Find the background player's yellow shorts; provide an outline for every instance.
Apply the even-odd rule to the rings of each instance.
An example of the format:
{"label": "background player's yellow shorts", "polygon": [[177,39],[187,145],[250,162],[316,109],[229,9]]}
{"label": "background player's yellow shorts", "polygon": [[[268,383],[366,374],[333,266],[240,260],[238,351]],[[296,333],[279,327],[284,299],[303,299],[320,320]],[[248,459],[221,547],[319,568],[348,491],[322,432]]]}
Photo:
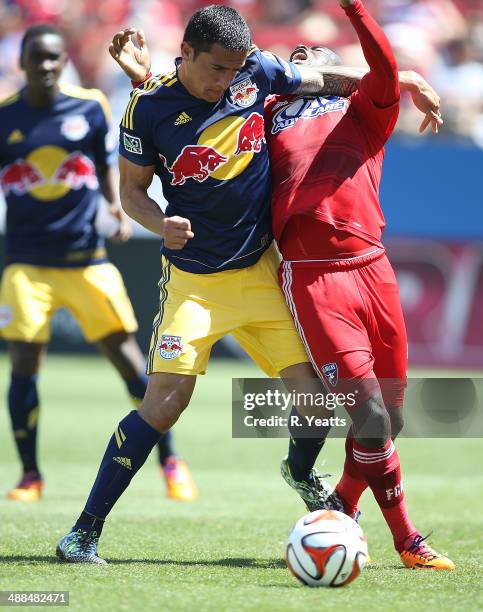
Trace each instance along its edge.
{"label": "background player's yellow shorts", "polygon": [[6,267],[3,272],[0,290],[0,334],[5,340],[45,343],[50,339],[50,321],[56,310],[63,307],[69,310],[78,322],[87,341],[93,342],[117,331],[136,332],[137,322],[121,276],[116,267],[110,263],[105,263],[81,268],[56,268],[40,267],[24,264],[13,264]]}
{"label": "background player's yellow shorts", "polygon": [[183,374],[204,374],[213,344],[222,337],[231,333],[250,356],[270,376],[277,376],[281,370],[295,364],[308,361],[307,355],[298,335],[278,283],[277,275],[279,262],[275,249],[271,246],[256,264],[247,268],[208,274],[193,274],[178,269],[162,257],[162,277],[160,281],[160,310],[154,321],[147,367],[147,373],[160,372]]}

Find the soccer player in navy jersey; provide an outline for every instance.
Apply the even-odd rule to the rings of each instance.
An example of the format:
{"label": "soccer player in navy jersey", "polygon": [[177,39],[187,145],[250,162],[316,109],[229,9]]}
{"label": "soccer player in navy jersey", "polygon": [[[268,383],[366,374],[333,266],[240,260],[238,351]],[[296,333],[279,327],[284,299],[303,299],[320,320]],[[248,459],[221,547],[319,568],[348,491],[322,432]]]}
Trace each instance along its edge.
{"label": "soccer player in navy jersey", "polygon": [[[265,107],[266,132],[273,178],[272,214],[274,234],[283,258],[279,281],[315,371],[334,393],[357,393],[355,405],[347,409],[353,424],[346,441],[346,456],[343,475],[334,492],[321,507],[340,510],[355,518],[360,497],[366,488],[370,488],[392,534],[395,547],[404,565],[414,569],[453,570],[455,563],[430,547],[409,517],[403,489],[400,463],[394,440],[403,426],[402,413],[407,367],[407,338],[396,278],[380,238],[386,223],[378,200],[385,143],[394,129],[399,111],[400,90],[404,88],[419,94],[417,77],[407,75],[402,88],[395,59],[386,36],[359,0],[339,0],[358,36],[369,68],[355,92],[349,98],[312,96],[276,96]],[[298,66],[314,66],[337,62],[337,56],[327,49],[300,45],[290,57]],[[282,464],[282,476],[305,499],[304,483],[313,465],[305,464],[306,473],[298,474],[286,459]],[[420,129],[431,122],[436,132],[439,121],[438,98],[433,96],[434,103]]]}
{"label": "soccer player in navy jersey", "polygon": [[[225,6],[215,5],[199,9],[191,18],[184,33],[181,52],[171,73],[147,81],[132,93],[121,123],[120,145],[121,199],[125,212],[163,239],[159,313],[154,322],[148,364],[149,384],[142,406],[120,422],[108,445],[95,482],[84,509],[70,532],[60,540],[56,551],[60,559],[70,562],[106,563],[97,555],[97,544],[104,520],[143,463],[161,434],[169,429],[188,405],[195,386],[196,376],[205,372],[213,343],[230,332],[269,376],[281,376],[295,390],[305,391],[315,377],[277,282],[278,258],[273,248],[270,211],[271,185],[263,118],[264,100],[271,94],[312,93],[345,95],[352,91],[356,80],[349,71],[330,66],[327,71],[296,66],[252,45],[249,28],[237,11]],[[129,30],[115,36],[110,52],[122,66],[131,65],[131,78],[146,77],[143,48],[133,51]],[[160,178],[168,205],[165,214],[146,192],[155,174]],[[316,478],[309,485],[316,495],[321,491]],[[124,465],[115,458],[124,457]]]}
{"label": "soccer player in navy jersey", "polygon": [[[135,338],[137,323],[120,274],[107,259],[103,238],[99,236],[94,225],[101,193],[108,202],[110,212],[120,225],[113,238],[123,243],[131,234],[130,225],[121,208],[115,183],[112,165],[116,157],[108,138],[110,109],[101,91],[57,84],[67,59],[62,33],[49,25],[39,24],[28,29],[22,38],[20,62],[26,76],[26,86],[0,103],[0,182],[7,204],[6,235],[6,266],[3,272],[0,291],[0,334],[8,343],[12,371],[8,395],[8,404],[14,436],[23,471],[20,483],[8,493],[9,499],[27,501],[39,500],[43,485],[36,449],[39,406],[37,378],[50,336],[50,321],[56,310],[62,307],[69,309],[79,323],[87,340],[96,343],[120,374],[135,404],[140,404],[146,389],[145,361]],[[170,498],[191,499],[197,494],[185,463],[175,456],[169,433],[159,441],[159,456]]]}

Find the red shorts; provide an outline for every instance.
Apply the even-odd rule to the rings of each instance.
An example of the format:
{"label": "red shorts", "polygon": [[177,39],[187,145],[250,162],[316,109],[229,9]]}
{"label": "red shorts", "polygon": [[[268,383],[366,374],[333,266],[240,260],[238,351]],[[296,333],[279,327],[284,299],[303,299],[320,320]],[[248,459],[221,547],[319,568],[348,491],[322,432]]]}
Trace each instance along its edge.
{"label": "red shorts", "polygon": [[280,266],[279,280],[296,325],[313,366],[320,377],[332,391],[343,391],[343,385],[355,381],[372,381],[381,388],[385,406],[402,406],[407,373],[407,337],[395,274],[383,250],[375,248],[372,253],[350,259],[300,262],[283,261]]}

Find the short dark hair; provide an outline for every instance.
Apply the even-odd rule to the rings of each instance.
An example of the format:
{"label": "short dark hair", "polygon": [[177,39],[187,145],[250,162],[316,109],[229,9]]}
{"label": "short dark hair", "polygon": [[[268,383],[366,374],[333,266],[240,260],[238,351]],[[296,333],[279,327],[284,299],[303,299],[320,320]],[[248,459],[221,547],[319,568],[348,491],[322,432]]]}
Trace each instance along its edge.
{"label": "short dark hair", "polygon": [[29,41],[34,38],[40,36],[47,34],[51,34],[59,36],[63,41],[64,39],[63,34],[59,29],[54,26],[50,24],[44,23],[40,23],[31,26],[25,31],[21,41],[20,52],[20,56],[22,59],[26,47]]}
{"label": "short dark hair", "polygon": [[231,51],[241,51],[248,52],[251,47],[251,35],[250,30],[246,22],[239,12],[230,7],[222,5],[211,5],[200,9],[193,14],[188,23],[184,34],[183,41],[189,43],[195,51],[195,57],[198,53],[209,51],[214,43],[218,44]]}

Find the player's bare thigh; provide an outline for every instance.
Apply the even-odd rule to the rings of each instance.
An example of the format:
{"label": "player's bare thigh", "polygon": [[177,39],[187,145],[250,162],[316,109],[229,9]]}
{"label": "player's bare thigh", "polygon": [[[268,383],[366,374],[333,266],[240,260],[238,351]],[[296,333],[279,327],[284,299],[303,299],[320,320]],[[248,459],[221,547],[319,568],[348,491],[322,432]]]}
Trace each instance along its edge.
{"label": "player's bare thigh", "polygon": [[140,416],[152,427],[161,433],[165,432],[173,426],[189,403],[196,384],[196,375],[187,375],[156,372],[150,375],[146,393],[139,410]]}

